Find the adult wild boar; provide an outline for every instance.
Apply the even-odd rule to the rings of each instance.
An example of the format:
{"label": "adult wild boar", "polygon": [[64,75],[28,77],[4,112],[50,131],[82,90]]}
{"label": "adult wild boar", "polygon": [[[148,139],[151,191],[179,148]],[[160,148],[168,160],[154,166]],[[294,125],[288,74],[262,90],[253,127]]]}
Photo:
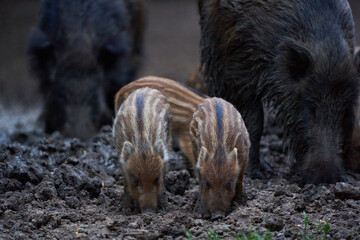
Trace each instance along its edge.
{"label": "adult wild boar", "polygon": [[44,102],[42,117],[45,123],[45,132],[51,132],[58,130],[66,136],[86,138],[92,135],[102,124],[111,123],[114,96],[117,90],[134,79],[139,63],[141,52],[143,25],[143,3],[139,0],[90,0],[86,1],[76,0],[43,0],[38,27],[32,30],[29,37],[28,48],[31,68],[39,80]]}
{"label": "adult wild boar", "polygon": [[243,117],[250,135],[251,142],[250,159],[251,172],[257,174],[260,166],[259,145],[263,129],[263,104],[270,104],[278,110],[277,120],[283,125],[285,140],[289,145],[290,155],[295,161],[294,168],[307,183],[330,183],[346,179],[345,165],[349,155],[344,149],[350,140],[353,127],[355,105],[358,95],[358,79],[357,64],[353,57],[354,49],[354,23],[349,3],[344,0],[199,0],[200,19],[202,35],[201,43],[202,49],[202,63],[205,67],[204,76],[209,86],[210,95],[224,98],[235,105]]}

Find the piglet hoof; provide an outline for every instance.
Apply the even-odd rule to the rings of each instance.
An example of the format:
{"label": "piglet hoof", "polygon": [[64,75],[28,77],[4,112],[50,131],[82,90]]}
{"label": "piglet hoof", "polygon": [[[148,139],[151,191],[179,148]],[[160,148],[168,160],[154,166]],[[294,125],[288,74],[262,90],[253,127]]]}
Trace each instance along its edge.
{"label": "piglet hoof", "polygon": [[211,220],[213,221],[220,220],[218,219],[223,219],[225,216],[225,212],[219,211],[215,212],[213,215],[212,213]]}
{"label": "piglet hoof", "polygon": [[142,214],[147,215],[154,215],[155,213],[153,209],[147,208],[149,209],[145,209],[142,213]]}

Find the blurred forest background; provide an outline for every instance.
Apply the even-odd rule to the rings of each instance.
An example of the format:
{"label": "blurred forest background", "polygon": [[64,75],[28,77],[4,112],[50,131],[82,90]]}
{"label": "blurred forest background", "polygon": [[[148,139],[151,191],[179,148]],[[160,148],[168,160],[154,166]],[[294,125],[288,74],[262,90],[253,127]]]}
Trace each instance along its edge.
{"label": "blurred forest background", "polygon": [[[19,121],[26,123],[28,114],[32,120],[37,116],[40,99],[37,89],[37,83],[29,73],[26,55],[26,46],[27,36],[31,27],[36,26],[41,2],[40,0],[0,0],[0,129],[11,129],[11,123]],[[145,49],[142,67],[137,77],[153,75],[171,78],[183,82],[199,61],[199,48],[200,30],[198,22],[197,0],[147,0],[147,24],[145,38]],[[357,38],[357,44],[360,44],[360,0],[350,0],[356,24]]]}

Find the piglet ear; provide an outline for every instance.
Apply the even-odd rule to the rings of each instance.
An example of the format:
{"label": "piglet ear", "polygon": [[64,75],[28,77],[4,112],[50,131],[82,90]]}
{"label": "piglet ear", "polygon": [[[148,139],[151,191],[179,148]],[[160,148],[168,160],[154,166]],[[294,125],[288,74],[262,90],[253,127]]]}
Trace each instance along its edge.
{"label": "piglet ear", "polygon": [[122,163],[126,163],[128,160],[130,156],[134,151],[133,145],[130,142],[126,141],[125,141],[123,145],[123,146],[121,154],[121,161]]}
{"label": "piglet ear", "polygon": [[237,148],[234,148],[231,152],[229,156],[229,159],[232,160],[237,161],[238,160],[238,156],[237,152],[238,152]]}
{"label": "piglet ear", "polygon": [[204,146],[202,146],[199,152],[197,167],[199,170],[207,160],[208,151],[207,150]]}
{"label": "piglet ear", "polygon": [[165,147],[164,142],[162,140],[158,140],[156,143],[155,148],[156,153],[160,155],[163,160],[163,161],[167,161],[169,159],[166,156]]}
{"label": "piglet ear", "polygon": [[33,28],[30,32],[28,42],[28,53],[35,53],[39,52],[44,51],[52,47],[52,43],[48,36],[41,30],[38,28]]}

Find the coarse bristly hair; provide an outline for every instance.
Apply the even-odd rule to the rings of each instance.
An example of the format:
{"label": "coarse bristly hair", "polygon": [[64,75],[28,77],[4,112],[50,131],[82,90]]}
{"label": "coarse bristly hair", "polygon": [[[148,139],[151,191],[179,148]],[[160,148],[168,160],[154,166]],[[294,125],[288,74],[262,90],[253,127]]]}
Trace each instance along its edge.
{"label": "coarse bristly hair", "polygon": [[149,88],[140,88],[131,93],[127,99],[121,105],[114,121],[113,128],[113,136],[116,149],[118,153],[125,186],[125,195],[129,195],[139,206],[142,212],[146,211],[147,209],[156,210],[158,206],[164,199],[163,197],[164,187],[163,183],[166,170],[166,164],[170,157],[170,153],[172,145],[171,130],[171,111],[169,103],[163,95],[157,90]]}
{"label": "coarse bristly hair", "polygon": [[[284,125],[284,142],[289,142],[291,155],[296,161],[294,166],[301,172],[306,182],[318,183],[340,181],[344,175],[344,165],[348,157],[344,147],[350,142],[354,118],[354,112],[359,90],[358,63],[354,59],[354,24],[350,7],[346,0],[276,0],[271,2],[263,0],[200,0],[199,5],[201,29],[202,63],[205,67],[204,77],[209,86],[210,95],[223,97],[235,105],[242,114],[252,139],[259,139],[251,144],[257,147],[262,131],[262,115],[255,115],[250,112],[261,101],[276,108],[278,113],[277,119]],[[259,148],[251,150],[258,154]]]}
{"label": "coarse bristly hair", "polygon": [[[124,101],[116,115],[114,122],[113,133],[116,148],[121,152],[125,142],[130,142],[133,146],[133,152],[136,153],[150,155],[156,155],[156,144],[162,140],[165,145],[165,153],[163,157],[165,162],[169,156],[169,146],[171,149],[171,141],[171,119],[172,119],[170,106],[165,98],[158,90],[147,88],[142,88],[135,91]],[[122,157],[122,164],[124,160]]]}
{"label": "coarse bristly hair", "polygon": [[170,79],[151,76],[146,76],[148,77],[141,78],[125,86],[118,91],[115,97],[115,112],[117,112],[122,104],[132,92],[140,88],[147,87],[156,89],[164,95],[170,104],[172,115],[172,132],[182,151],[188,160],[188,166],[191,171],[195,169],[195,162],[193,148],[189,132],[189,127],[194,113],[198,105],[202,103],[206,96],[191,88],[179,82]]}
{"label": "coarse bristly hair", "polygon": [[197,155],[197,165],[200,187],[200,198],[203,203],[209,207],[210,212],[214,213],[219,212],[224,213],[230,206],[232,199],[241,197],[242,187],[242,183],[249,156],[250,142],[249,135],[244,122],[241,116],[234,106],[222,99],[218,98],[207,98],[198,107],[193,116],[190,126],[190,132]]}
{"label": "coarse bristly hair", "polygon": [[86,139],[94,134],[102,125],[111,123],[111,113],[113,109],[113,99],[116,91],[124,85],[134,80],[137,69],[140,64],[141,47],[142,43],[143,23],[142,0],[121,0],[117,1],[107,0],[90,0],[86,1],[74,0],[43,0],[38,25],[30,32],[28,42],[28,53],[30,66],[32,71],[39,81],[39,86],[44,99],[44,104],[42,118],[45,123],[45,132],[59,131],[67,136]]}

